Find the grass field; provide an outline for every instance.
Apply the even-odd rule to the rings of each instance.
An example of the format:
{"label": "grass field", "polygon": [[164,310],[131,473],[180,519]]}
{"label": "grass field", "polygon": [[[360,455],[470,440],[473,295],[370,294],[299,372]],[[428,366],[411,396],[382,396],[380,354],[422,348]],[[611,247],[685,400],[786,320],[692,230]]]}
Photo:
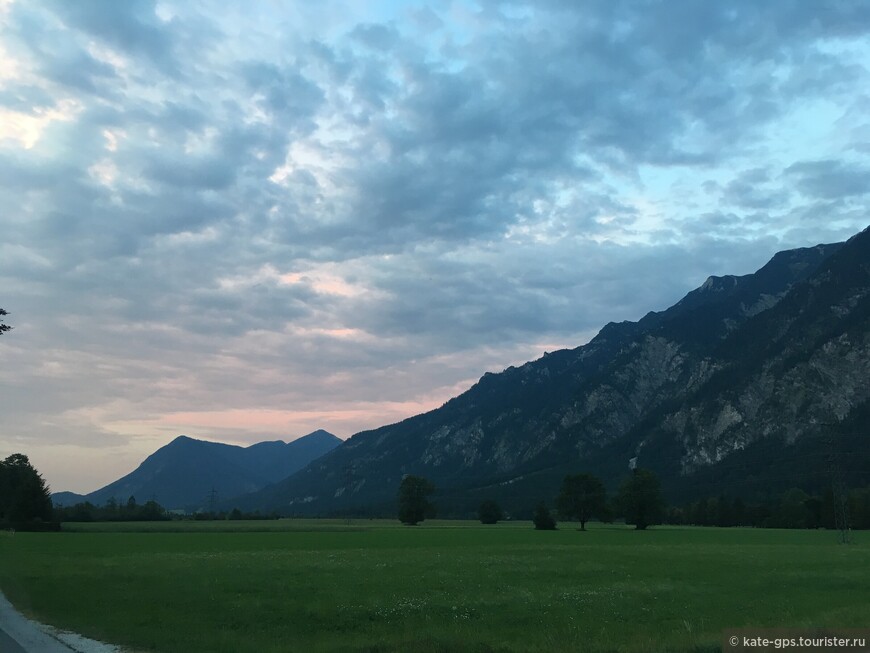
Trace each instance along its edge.
{"label": "grass field", "polygon": [[283,520],[270,522],[186,522],[76,525],[75,532],[0,535],[0,588],[21,611],[47,623],[140,651],[195,653],[358,651],[470,652],[501,651],[717,651],[722,629],[745,626],[866,628],[870,611],[870,546],[862,542],[840,547],[833,532],[659,527],[645,532],[594,525],[585,533],[566,523],[556,532],[534,531],[527,522],[485,526],[476,523],[429,521],[418,527],[401,527],[396,522],[325,520]]}

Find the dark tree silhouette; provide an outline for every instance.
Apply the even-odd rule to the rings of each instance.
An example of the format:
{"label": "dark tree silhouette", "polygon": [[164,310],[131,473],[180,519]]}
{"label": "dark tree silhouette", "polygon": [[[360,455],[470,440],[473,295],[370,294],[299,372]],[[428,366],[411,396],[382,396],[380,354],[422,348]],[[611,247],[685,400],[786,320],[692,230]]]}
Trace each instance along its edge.
{"label": "dark tree silhouette", "polygon": [[52,521],[52,503],[49,490],[41,476],[31,464],[26,455],[14,454],[0,462],[0,522],[7,522],[15,524],[23,524],[39,521]]}
{"label": "dark tree silhouette", "polygon": [[152,499],[143,504],[133,503],[129,501],[123,506],[115,503],[113,508],[95,506],[89,502],[84,502],[69,506],[55,506],[54,511],[54,516],[57,521],[87,522],[92,521],[159,521],[168,520],[170,517],[162,507]]}
{"label": "dark tree silhouette", "polygon": [[1,308],[0,309],[0,334],[8,331],[12,329],[12,327],[4,323],[3,316],[8,315],[7,311]]}
{"label": "dark tree silhouette", "polygon": [[408,525],[415,525],[434,513],[434,505],[428,500],[428,496],[433,493],[435,489],[431,482],[422,477],[409,475],[402,480],[398,494],[398,517],[401,522]]}
{"label": "dark tree silhouette", "polygon": [[503,513],[499,505],[493,500],[486,500],[479,506],[478,514],[480,522],[484,524],[494,524],[503,519],[504,517]]}
{"label": "dark tree silhouette", "polygon": [[650,525],[661,523],[664,508],[659,479],[653,472],[643,469],[635,469],[632,475],[622,485],[619,493],[618,502],[625,517],[626,524],[634,524],[637,530],[644,530]]}
{"label": "dark tree silhouette", "polygon": [[581,474],[572,476],[565,476],[557,502],[557,508],[560,515],[564,518],[576,518],[580,523],[580,530],[585,530],[585,524],[592,517],[601,517],[606,505],[606,491],[600,479],[590,474]]}
{"label": "dark tree silhouette", "polygon": [[556,522],[546,504],[542,501],[537,506],[532,519],[536,530],[556,530]]}

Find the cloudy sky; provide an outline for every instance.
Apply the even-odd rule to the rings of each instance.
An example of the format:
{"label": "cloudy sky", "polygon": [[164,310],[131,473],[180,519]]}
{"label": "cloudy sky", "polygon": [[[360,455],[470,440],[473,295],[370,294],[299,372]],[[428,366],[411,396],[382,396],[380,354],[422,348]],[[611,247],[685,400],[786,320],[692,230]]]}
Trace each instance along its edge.
{"label": "cloudy sky", "polygon": [[296,437],[321,427],[344,437],[436,407],[488,372],[586,342],[602,325],[667,307],[711,274],[752,273],[777,250],[845,239],[870,223],[870,3],[862,1],[500,1],[205,2],[0,0],[0,304],[14,330],[0,336],[0,455],[27,453],[55,490],[90,491],[118,477],[180,433],[237,444]]}

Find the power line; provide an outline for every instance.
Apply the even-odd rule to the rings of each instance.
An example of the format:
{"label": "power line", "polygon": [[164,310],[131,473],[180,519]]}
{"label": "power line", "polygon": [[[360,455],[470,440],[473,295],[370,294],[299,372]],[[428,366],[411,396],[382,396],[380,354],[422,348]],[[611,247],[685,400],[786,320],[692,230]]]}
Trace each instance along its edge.
{"label": "power line", "polygon": [[215,508],[217,503],[217,492],[213,486],[208,496],[209,512],[213,514],[215,512]]}

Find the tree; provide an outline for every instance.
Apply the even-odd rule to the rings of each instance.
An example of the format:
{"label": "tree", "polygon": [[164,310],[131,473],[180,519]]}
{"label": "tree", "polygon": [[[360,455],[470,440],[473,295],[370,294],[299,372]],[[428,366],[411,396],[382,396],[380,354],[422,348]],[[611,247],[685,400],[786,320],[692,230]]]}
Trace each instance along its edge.
{"label": "tree", "polygon": [[635,469],[632,475],[622,484],[619,494],[619,503],[627,524],[634,524],[637,530],[644,530],[650,525],[661,523],[663,508],[663,502],[659,479],[653,472],[643,469]]}
{"label": "tree", "polygon": [[557,502],[557,509],[560,516],[564,518],[576,518],[580,523],[580,530],[585,530],[585,524],[591,517],[600,517],[606,507],[606,491],[600,479],[590,474],[565,476]]}
{"label": "tree", "polygon": [[776,525],[785,528],[803,528],[807,527],[808,523],[809,512],[807,508],[807,502],[810,497],[807,493],[798,488],[791,488],[783,493],[780,500],[779,510],[777,516]]}
{"label": "tree", "polygon": [[542,501],[537,506],[533,518],[535,529],[540,530],[556,530],[556,522],[546,504]]}
{"label": "tree", "polygon": [[494,524],[503,519],[504,517],[503,513],[499,505],[493,500],[486,500],[479,506],[478,514],[480,522],[484,524]]}
{"label": "tree", "polygon": [[431,482],[422,477],[411,475],[406,475],[401,482],[398,494],[398,518],[403,524],[414,525],[423,521],[428,516],[434,516],[434,505],[428,500],[428,496],[433,493],[435,489]]}
{"label": "tree", "polygon": [[43,479],[24,454],[13,454],[0,463],[0,522],[28,523],[36,521],[51,521],[53,509],[50,492]]}
{"label": "tree", "polygon": [[0,334],[8,331],[12,329],[12,327],[4,323],[2,317],[8,315],[6,310],[0,308]]}
{"label": "tree", "polygon": [[162,506],[152,499],[146,502],[142,509],[142,520],[160,520],[169,518]]}

